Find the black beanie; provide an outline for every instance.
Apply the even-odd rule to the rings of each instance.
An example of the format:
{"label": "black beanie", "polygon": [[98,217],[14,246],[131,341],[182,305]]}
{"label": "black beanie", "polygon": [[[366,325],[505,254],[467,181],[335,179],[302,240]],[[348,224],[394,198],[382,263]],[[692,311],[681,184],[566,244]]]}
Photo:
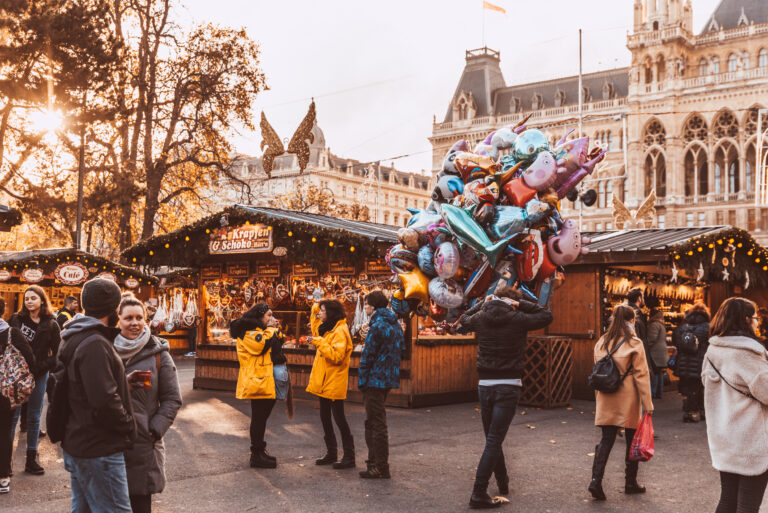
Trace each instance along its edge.
{"label": "black beanie", "polygon": [[246,332],[258,328],[262,329],[266,328],[261,321],[264,315],[270,310],[270,306],[265,303],[258,303],[252,307],[240,318],[230,323],[230,335],[234,338],[238,339],[243,337]]}
{"label": "black beanie", "polygon": [[85,283],[82,289],[80,302],[84,310],[85,315],[99,319],[106,317],[115,312],[116,312],[121,300],[121,291],[118,285],[112,280],[100,278],[96,278]]}

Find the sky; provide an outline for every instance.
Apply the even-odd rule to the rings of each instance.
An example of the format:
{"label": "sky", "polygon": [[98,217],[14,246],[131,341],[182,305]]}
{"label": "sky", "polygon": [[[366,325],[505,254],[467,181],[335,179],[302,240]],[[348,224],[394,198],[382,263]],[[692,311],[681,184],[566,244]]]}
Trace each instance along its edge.
{"label": "sky", "polygon": [[[626,47],[626,34],[633,29],[633,0],[491,0],[506,10],[506,15],[482,9],[482,0],[189,0],[185,0],[179,17],[183,27],[208,22],[245,29],[250,37],[260,43],[262,64],[270,90],[261,93],[254,106],[256,133],[241,128],[232,136],[236,151],[253,156],[261,155],[258,119],[262,110],[281,138],[290,138],[305,115],[312,97],[316,102],[318,123],[332,152],[348,159],[390,162],[395,156],[410,155],[393,161],[397,169],[416,172],[431,169],[431,136],[433,116],[443,119],[463,69],[465,50],[483,47],[483,17],[485,45],[500,51],[502,71],[508,86],[578,74],[578,28],[583,29],[583,73],[630,65],[630,53]],[[698,33],[720,0],[693,0],[694,28]]]}

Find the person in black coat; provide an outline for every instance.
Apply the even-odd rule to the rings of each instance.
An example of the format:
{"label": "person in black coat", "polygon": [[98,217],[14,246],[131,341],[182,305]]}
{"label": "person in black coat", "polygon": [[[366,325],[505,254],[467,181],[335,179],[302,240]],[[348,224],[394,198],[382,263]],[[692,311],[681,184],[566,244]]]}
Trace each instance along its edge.
{"label": "person in black coat", "polygon": [[[13,442],[11,435],[11,425],[14,414],[20,407],[12,408],[9,399],[0,394],[0,493],[8,493],[10,489],[11,465]],[[0,318],[0,359],[4,353],[9,342],[21,353],[31,370],[34,366],[35,362],[34,353],[29,343],[18,329],[10,327],[6,321]],[[0,316],[5,312],[5,301],[0,297]]]}
{"label": "person in black coat", "polygon": [[[24,471],[34,475],[42,475],[45,469],[38,463],[38,441],[41,434],[40,427],[42,412],[49,373],[54,369],[61,339],[59,327],[51,310],[51,303],[44,290],[35,284],[25,289],[23,304],[21,310],[13,315],[9,321],[10,326],[20,330],[33,349],[35,357],[35,364],[31,369],[35,379],[35,388],[27,405],[27,458]],[[21,414],[21,407],[15,411],[10,434],[14,439],[16,426]]]}
{"label": "person in black coat", "polygon": [[488,495],[487,490],[491,474],[495,474],[500,494],[505,495],[509,493],[509,481],[502,449],[503,442],[514,415],[521,392],[525,361],[525,350],[528,331],[544,328],[553,321],[552,314],[538,305],[521,299],[522,295],[519,290],[509,287],[503,287],[477,304],[460,317],[460,323],[464,328],[475,332],[478,345],[477,368],[479,376],[478,390],[481,408],[481,414],[486,440],[485,448],[477,468],[473,492],[469,504],[471,508],[482,509],[499,507],[502,503]]}
{"label": "person in black coat", "polygon": [[702,303],[695,303],[685,314],[683,323],[673,331],[673,343],[677,349],[677,354],[673,371],[676,376],[680,378],[679,391],[684,397],[683,406],[683,422],[696,422],[704,419],[703,386],[701,379],[701,372],[703,359],[709,345],[709,335],[710,313],[706,305]]}

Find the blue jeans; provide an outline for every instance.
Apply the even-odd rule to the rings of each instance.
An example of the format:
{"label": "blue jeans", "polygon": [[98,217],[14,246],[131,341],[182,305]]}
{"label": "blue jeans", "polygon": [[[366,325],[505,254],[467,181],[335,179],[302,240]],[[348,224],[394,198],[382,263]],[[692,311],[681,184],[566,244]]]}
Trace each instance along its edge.
{"label": "blue jeans", "polygon": [[652,373],[650,378],[651,382],[651,390],[653,398],[657,398],[661,399],[664,385],[664,370],[660,370],[656,373]]}
{"label": "blue jeans", "polygon": [[65,469],[70,472],[72,497],[71,502],[71,513],[110,513],[117,512],[132,513],[131,508],[125,462],[123,453],[118,453],[110,456],[93,458],[76,458],[63,451]]}
{"label": "blue jeans", "polygon": [[[42,412],[49,373],[47,372],[35,380],[35,386],[27,404],[27,450],[37,451]],[[15,433],[22,408],[19,407],[14,410],[11,427],[11,439],[15,440]]]}
{"label": "blue jeans", "polygon": [[486,445],[477,468],[475,483],[475,487],[481,487],[485,490],[492,474],[495,473],[498,481],[507,479],[507,474],[502,445],[512,420],[514,416],[521,392],[521,387],[510,385],[495,385],[493,386],[479,386],[478,391],[481,409],[481,416],[486,437]]}

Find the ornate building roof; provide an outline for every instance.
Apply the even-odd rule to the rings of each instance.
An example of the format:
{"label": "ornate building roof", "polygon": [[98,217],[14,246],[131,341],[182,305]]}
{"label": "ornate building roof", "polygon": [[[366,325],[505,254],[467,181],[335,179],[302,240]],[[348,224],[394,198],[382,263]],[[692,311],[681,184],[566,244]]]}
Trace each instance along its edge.
{"label": "ornate building roof", "polygon": [[721,0],[721,2],[707,21],[701,33],[702,34],[722,29],[726,30],[753,23],[758,24],[768,22],[768,2],[765,0]]}

